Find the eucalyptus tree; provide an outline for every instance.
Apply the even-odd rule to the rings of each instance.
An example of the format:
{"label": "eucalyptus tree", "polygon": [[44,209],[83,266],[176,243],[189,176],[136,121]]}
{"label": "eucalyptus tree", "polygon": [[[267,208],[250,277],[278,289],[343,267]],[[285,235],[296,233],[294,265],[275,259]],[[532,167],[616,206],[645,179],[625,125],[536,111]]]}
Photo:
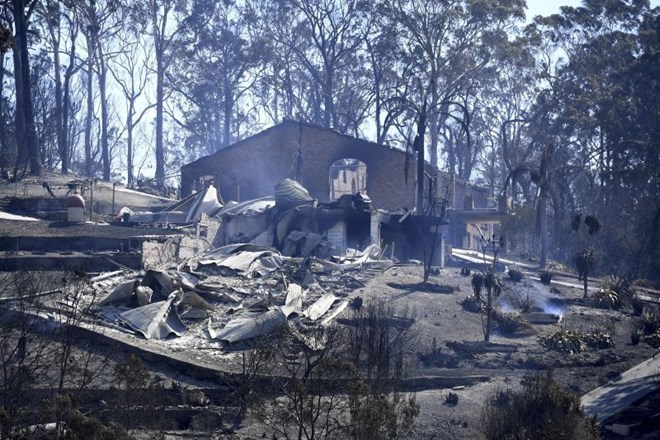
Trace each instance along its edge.
{"label": "eucalyptus tree", "polygon": [[11,117],[9,113],[9,109],[10,105],[9,100],[5,95],[5,74],[10,70],[6,67],[7,54],[11,52],[12,48],[12,33],[10,28],[11,20],[8,8],[4,8],[0,10],[0,169],[5,175],[7,167],[11,166],[15,159],[16,151],[14,142],[10,141],[10,136],[13,132],[13,126],[10,122]]}
{"label": "eucalyptus tree", "polygon": [[41,25],[44,29],[45,41],[48,45],[53,63],[54,100],[57,144],[63,174],[68,174],[70,168],[72,148],[69,133],[71,121],[71,89],[74,76],[84,65],[78,58],[77,51],[80,24],[77,11],[70,1],[50,0],[42,0],[37,9]]}
{"label": "eucalyptus tree", "polygon": [[[81,30],[85,37],[86,49],[85,67],[86,71],[86,113],[84,137],[85,165],[85,172],[89,177],[96,175],[96,158],[100,153],[102,177],[105,181],[111,179],[111,170],[110,140],[112,131],[110,125],[109,91],[108,84],[108,58],[114,55],[113,50],[114,39],[124,24],[126,9],[120,0],[86,0],[73,3],[77,8],[81,23]],[[94,148],[94,133],[93,128],[95,116],[94,111],[96,105],[94,82],[95,77],[99,96],[98,103],[100,110],[98,141],[98,146]]]}
{"label": "eucalyptus tree", "polygon": [[[1,0],[0,6],[10,19],[7,28],[11,34],[11,45],[13,52],[15,95],[15,131],[18,159],[14,169],[14,177],[18,179],[19,167],[23,167],[23,171],[29,166],[30,175],[41,175],[42,167],[40,153],[35,130],[33,99],[30,77],[30,60],[28,36],[32,17],[38,0]],[[6,31],[3,31],[5,41],[8,36]]]}
{"label": "eucalyptus tree", "polygon": [[[273,16],[284,18],[287,27],[282,27],[279,23],[272,21],[273,35],[278,45],[286,48],[286,53],[292,55],[299,70],[304,71],[309,92],[309,112],[311,121],[326,127],[344,131],[349,126],[346,108],[339,110],[337,101],[341,95],[345,105],[357,104],[349,88],[354,86],[351,76],[360,63],[357,58],[359,49],[364,39],[364,21],[369,18],[364,14],[368,4],[361,0],[322,0],[318,1],[304,0],[271,0],[267,5]],[[353,119],[360,112],[351,110]],[[360,105],[365,106],[364,100],[360,100]]]}
{"label": "eucalyptus tree", "polygon": [[241,111],[249,102],[261,73],[265,68],[266,42],[259,32],[248,29],[252,24],[247,10],[234,4],[209,2],[194,0],[187,4],[183,21],[185,31],[183,35],[186,43],[177,62],[177,75],[172,75],[172,82],[180,93],[184,95],[189,106],[185,115],[185,125],[191,132],[191,138],[208,146],[208,153],[214,152],[232,143],[241,132],[241,126],[248,121],[248,115]]}
{"label": "eucalyptus tree", "polygon": [[164,141],[164,126],[165,106],[167,99],[171,96],[167,78],[168,73],[172,67],[182,30],[181,20],[177,13],[177,9],[185,7],[185,1],[169,0],[146,0],[148,1],[135,3],[132,8],[132,19],[141,26],[139,31],[151,40],[151,47],[155,60],[155,64],[152,68],[155,79],[155,132],[154,136],[155,146],[155,178],[158,186],[164,188],[166,181],[166,165],[167,153]]}
{"label": "eucalyptus tree", "polygon": [[[262,34],[271,37],[265,41],[266,45],[261,62],[264,69],[260,74],[254,92],[266,119],[270,122],[277,123],[284,119],[298,119],[320,123],[322,116],[320,91],[314,85],[314,80],[305,68],[299,63],[295,44],[284,44],[293,37],[290,34],[297,21],[296,15],[290,12],[291,6],[286,1],[270,0],[251,0],[246,2],[245,17],[249,24],[247,29],[251,39],[260,39]],[[304,47],[304,41],[299,44]]]}
{"label": "eucalyptus tree", "polygon": [[[493,68],[479,78],[480,83],[468,97],[472,100],[473,111],[471,119],[472,131],[481,145],[481,150],[474,152],[480,157],[475,165],[491,189],[491,194],[496,195],[496,189],[504,186],[506,178],[518,164],[529,161],[535,148],[529,128],[529,121],[534,117],[532,110],[536,97],[540,80],[535,57],[531,50],[529,39],[520,37],[499,47],[495,54],[496,58]],[[532,202],[529,178],[525,180],[521,177],[512,183],[512,195],[515,200],[519,191],[523,192],[528,203]],[[462,153],[459,149],[455,154],[459,157]]]}
{"label": "eucalyptus tree", "polygon": [[[573,200],[577,208],[594,212],[602,219],[608,240],[606,258],[602,259],[604,266],[638,273],[643,266],[632,262],[638,258],[638,251],[646,246],[645,235],[650,233],[649,225],[660,202],[658,198],[657,146],[658,106],[654,103],[658,96],[658,89],[653,84],[653,62],[647,64],[645,56],[658,50],[656,21],[660,10],[650,11],[646,0],[603,1],[586,2],[583,7],[573,8],[565,7],[560,14],[537,19],[534,28],[545,41],[558,47],[565,58],[563,63],[551,78],[551,85],[539,95],[538,105],[549,108],[548,117],[542,125],[543,131],[553,138],[562,157],[562,168],[572,170],[575,184],[565,191]],[[618,208],[616,213],[609,208],[615,204]],[[556,209],[561,208],[559,199]]]}
{"label": "eucalyptus tree", "polygon": [[458,97],[471,86],[473,78],[481,71],[490,65],[496,46],[508,40],[507,31],[512,30],[517,20],[524,18],[525,3],[521,0],[510,0],[498,2],[488,2],[468,0],[433,1],[421,2],[410,0],[386,0],[384,4],[387,12],[400,27],[398,45],[406,50],[401,54],[407,57],[414,66],[414,70],[408,77],[412,80],[421,79],[428,91],[428,119],[430,143],[430,160],[432,165],[438,166],[439,129],[452,114],[452,106],[456,105]]}
{"label": "eucalyptus tree", "polygon": [[124,130],[126,134],[126,152],[127,186],[132,188],[135,182],[135,144],[135,131],[137,126],[155,105],[147,100],[147,92],[150,76],[150,64],[153,60],[151,54],[146,48],[146,43],[135,26],[131,26],[123,31],[121,35],[123,42],[122,47],[118,47],[118,54],[109,66],[109,70],[112,75],[117,86],[121,92],[125,102],[124,119]]}
{"label": "eucalyptus tree", "polygon": [[33,97],[36,142],[39,146],[41,163],[44,170],[52,173],[60,164],[60,158],[57,139],[57,117],[54,99],[54,84],[49,75],[52,71],[52,59],[47,51],[42,50],[31,54],[31,73],[30,78]]}
{"label": "eucalyptus tree", "polygon": [[370,85],[372,96],[372,117],[376,132],[375,141],[381,144],[389,140],[394,136],[391,132],[400,118],[406,111],[406,106],[402,104],[402,98],[409,95],[406,88],[410,85],[406,77],[410,64],[408,60],[400,55],[400,50],[397,46],[398,34],[398,24],[383,10],[381,2],[373,2],[369,12],[371,16],[369,21],[365,20],[363,27],[364,37],[364,48],[366,63],[370,72]]}

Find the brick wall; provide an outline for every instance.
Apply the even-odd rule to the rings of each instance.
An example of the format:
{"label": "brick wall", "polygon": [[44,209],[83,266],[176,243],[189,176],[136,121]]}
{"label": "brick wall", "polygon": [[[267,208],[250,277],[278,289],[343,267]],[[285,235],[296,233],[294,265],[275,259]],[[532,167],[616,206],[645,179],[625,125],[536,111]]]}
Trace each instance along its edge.
{"label": "brick wall", "polygon": [[355,158],[367,164],[367,193],[377,208],[392,210],[414,207],[415,193],[415,165],[413,160],[409,165],[408,183],[404,181],[405,153],[381,145],[339,134],[331,130],[292,121],[286,121],[264,131],[182,167],[181,174],[182,195],[189,194],[197,178],[206,175],[216,176],[216,185],[224,200],[247,200],[272,195],[275,184],[285,178],[296,178],[296,157],[299,145],[302,145],[302,183],[314,198],[324,201],[329,201],[330,189],[329,169],[332,163],[343,158]]}

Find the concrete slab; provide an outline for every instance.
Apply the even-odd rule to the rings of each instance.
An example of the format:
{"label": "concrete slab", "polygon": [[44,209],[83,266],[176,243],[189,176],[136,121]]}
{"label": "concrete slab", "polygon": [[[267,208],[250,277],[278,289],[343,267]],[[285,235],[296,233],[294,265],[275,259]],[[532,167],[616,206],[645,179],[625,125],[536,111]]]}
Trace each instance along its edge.
{"label": "concrete slab", "polygon": [[590,415],[596,415],[599,422],[603,422],[629,407],[660,387],[660,354],[655,356],[622,373],[619,379],[612,381],[607,384],[597,388],[582,396],[581,403],[586,413]]}
{"label": "concrete slab", "polygon": [[36,218],[18,215],[13,214],[1,211],[0,212],[0,219],[4,220],[23,221],[40,221],[40,219]]}

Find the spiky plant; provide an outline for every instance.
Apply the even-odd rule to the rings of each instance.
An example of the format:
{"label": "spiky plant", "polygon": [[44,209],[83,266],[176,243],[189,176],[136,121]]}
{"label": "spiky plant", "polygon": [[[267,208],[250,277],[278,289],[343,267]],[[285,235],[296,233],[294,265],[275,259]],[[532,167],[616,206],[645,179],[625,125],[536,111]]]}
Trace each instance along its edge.
{"label": "spiky plant", "polygon": [[593,298],[599,307],[617,310],[621,308],[621,300],[619,294],[615,291],[609,288],[602,288],[594,293]]}
{"label": "spiky plant", "polygon": [[611,275],[607,277],[603,283],[603,288],[611,290],[616,292],[622,302],[630,302],[635,295],[635,290],[632,286],[630,282],[624,278],[615,275]]}

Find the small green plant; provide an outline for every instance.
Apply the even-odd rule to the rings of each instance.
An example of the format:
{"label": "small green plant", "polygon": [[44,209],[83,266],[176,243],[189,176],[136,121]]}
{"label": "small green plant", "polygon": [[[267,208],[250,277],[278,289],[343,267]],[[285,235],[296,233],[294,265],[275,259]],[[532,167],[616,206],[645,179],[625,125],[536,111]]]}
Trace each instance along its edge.
{"label": "small green plant", "polygon": [[644,333],[647,334],[652,334],[660,329],[660,308],[656,306],[649,306],[645,307],[641,317],[640,323]]}
{"label": "small green plant", "polygon": [[549,335],[540,337],[540,341],[541,345],[549,349],[568,354],[573,354],[586,351],[589,349],[595,350],[609,348],[615,346],[610,335],[599,331],[595,331],[588,333],[573,332],[562,328],[556,332]]}
{"label": "small green plant", "polygon": [[528,292],[524,298],[520,297],[519,298],[517,308],[520,309],[521,313],[528,313],[532,311],[533,305],[534,303],[532,297],[531,299],[529,294]]}
{"label": "small green plant", "polygon": [[603,288],[613,291],[618,295],[619,299],[622,304],[629,304],[636,295],[636,292],[631,283],[627,279],[614,275],[609,275],[603,283]]}
{"label": "small green plant", "polygon": [[446,397],[445,400],[444,404],[450,406],[456,406],[458,403],[459,397],[457,393],[449,392]]}

